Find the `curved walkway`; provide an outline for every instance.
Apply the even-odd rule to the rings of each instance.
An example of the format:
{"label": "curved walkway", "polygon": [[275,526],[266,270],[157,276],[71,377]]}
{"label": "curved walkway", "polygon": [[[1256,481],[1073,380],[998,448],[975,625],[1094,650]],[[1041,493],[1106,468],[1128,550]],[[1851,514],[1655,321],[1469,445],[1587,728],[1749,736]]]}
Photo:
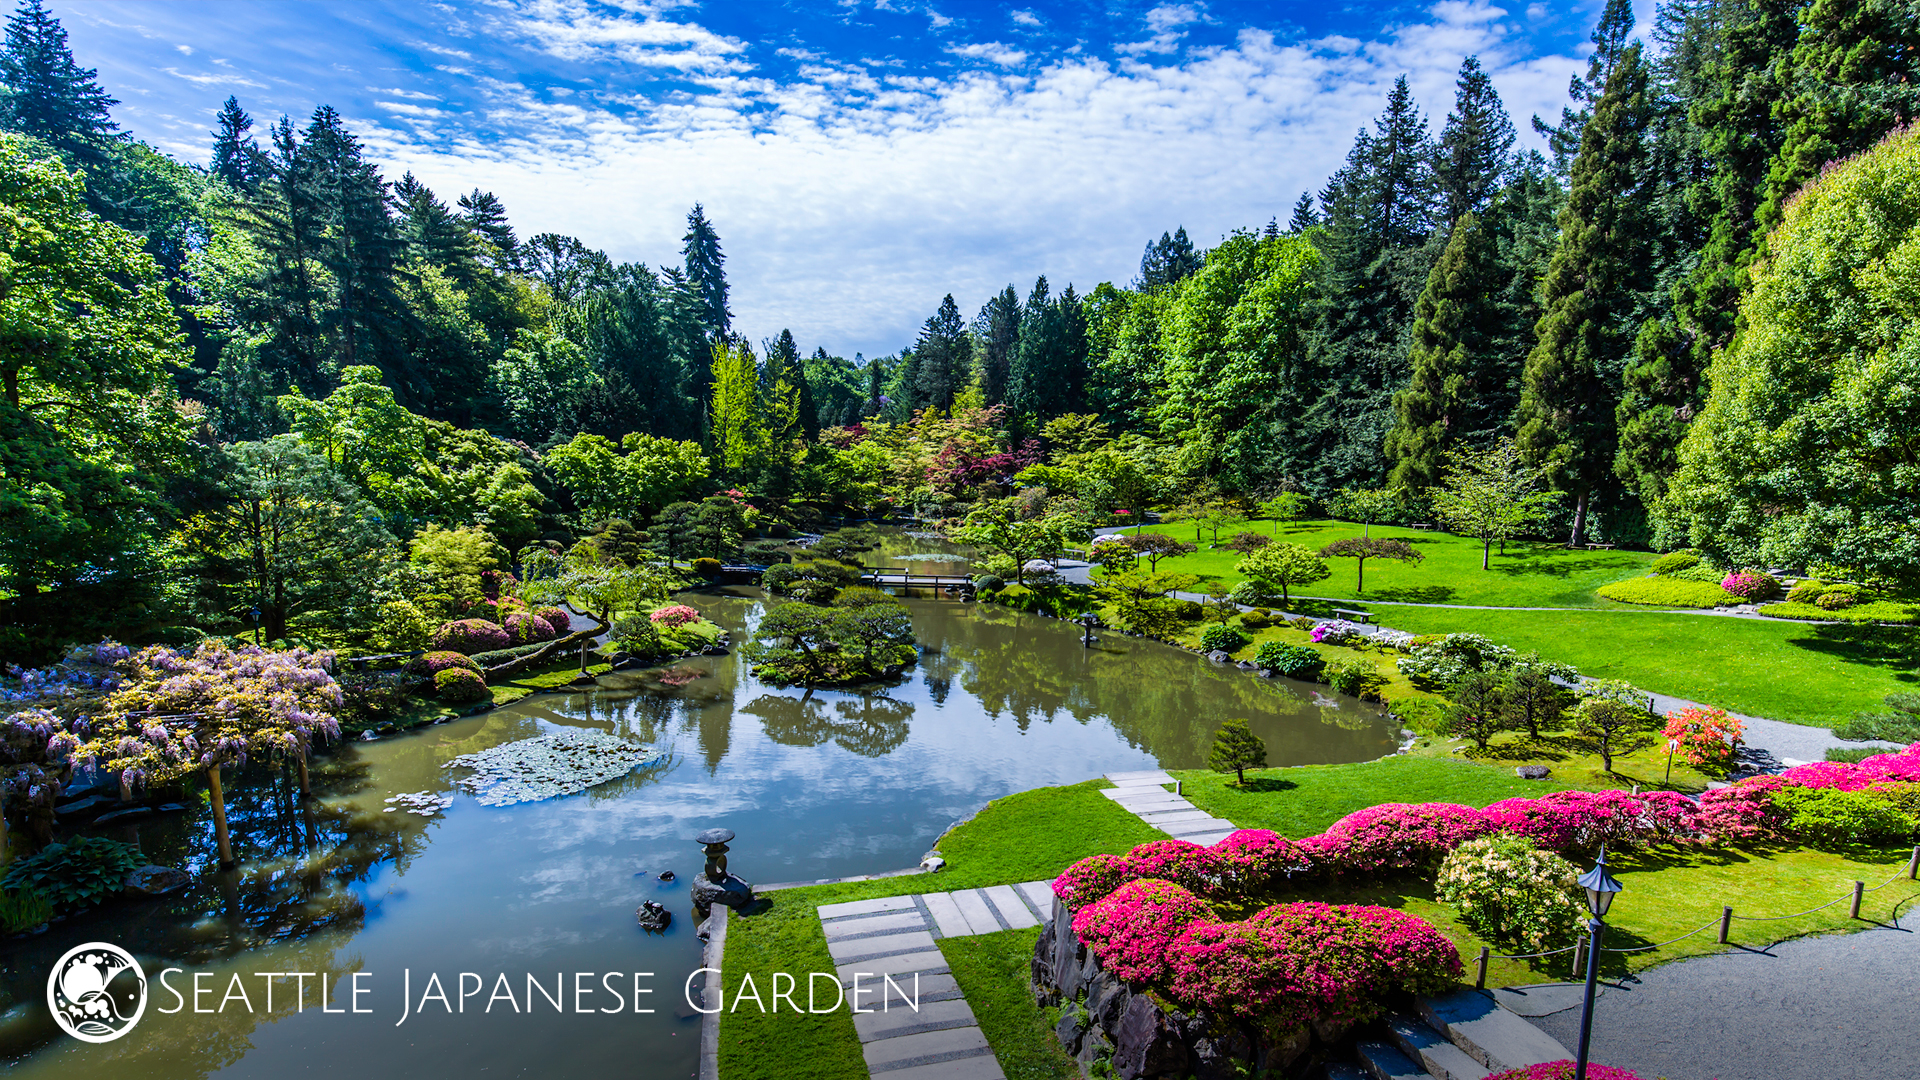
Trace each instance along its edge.
{"label": "curved walkway", "polygon": [[[1907,928],[1882,927],[1861,932],[1790,940],[1762,950],[1745,948],[1662,966],[1608,989],[1595,1000],[1591,1059],[1648,1076],[1679,1080],[1876,1080],[1920,1076],[1920,1040],[1913,1039],[1913,972],[1920,967],[1920,935]],[[1571,1008],[1531,1021],[1570,1048],[1577,1044],[1581,1010]]]}

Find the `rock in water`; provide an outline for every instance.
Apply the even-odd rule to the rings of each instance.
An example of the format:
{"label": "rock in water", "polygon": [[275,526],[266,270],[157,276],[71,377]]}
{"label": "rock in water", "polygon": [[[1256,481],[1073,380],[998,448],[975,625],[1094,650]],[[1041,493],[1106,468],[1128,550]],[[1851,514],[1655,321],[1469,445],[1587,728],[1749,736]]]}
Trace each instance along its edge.
{"label": "rock in water", "polygon": [[156,865],[148,865],[130,872],[124,882],[124,887],[130,892],[148,895],[161,895],[191,884],[192,876],[183,870]]}
{"label": "rock in water", "polygon": [[704,872],[694,877],[691,889],[691,896],[697,911],[705,911],[715,904],[737,909],[747,906],[755,899],[752,885],[729,872],[717,881],[709,879]]}
{"label": "rock in water", "polygon": [[670,924],[672,916],[670,911],[657,901],[649,900],[643,902],[636,911],[636,918],[642,929],[651,932],[664,932]]}
{"label": "rock in water", "polygon": [[611,734],[595,730],[575,730],[518,741],[452,759],[443,767],[472,769],[474,774],[455,780],[455,785],[473,794],[482,805],[503,806],[578,793],[626,775],[635,768],[658,760],[664,755],[648,747],[627,742]]}

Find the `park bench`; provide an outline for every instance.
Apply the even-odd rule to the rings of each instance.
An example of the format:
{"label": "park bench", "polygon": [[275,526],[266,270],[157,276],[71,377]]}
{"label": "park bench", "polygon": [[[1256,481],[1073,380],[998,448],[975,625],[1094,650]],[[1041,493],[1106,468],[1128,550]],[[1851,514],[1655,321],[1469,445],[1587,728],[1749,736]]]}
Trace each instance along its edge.
{"label": "park bench", "polygon": [[1611,550],[1616,548],[1616,544],[1609,542],[1590,542],[1586,544],[1587,550]]}
{"label": "park bench", "polygon": [[1370,612],[1362,610],[1333,608],[1335,614],[1346,617],[1350,621],[1365,624],[1372,624],[1373,616]]}
{"label": "park bench", "polygon": [[1430,530],[1435,527],[1430,523],[1413,523],[1408,527],[1418,530]]}

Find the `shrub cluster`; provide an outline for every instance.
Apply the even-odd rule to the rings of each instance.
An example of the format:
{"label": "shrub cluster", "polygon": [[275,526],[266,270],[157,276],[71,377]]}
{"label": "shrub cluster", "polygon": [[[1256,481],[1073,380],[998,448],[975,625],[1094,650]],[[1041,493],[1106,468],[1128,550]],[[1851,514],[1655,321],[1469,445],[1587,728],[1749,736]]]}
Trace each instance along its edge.
{"label": "shrub cluster", "polygon": [[450,651],[468,655],[507,648],[512,642],[510,634],[505,627],[485,619],[463,619],[443,623],[434,633],[432,643],[435,651]]}
{"label": "shrub cluster", "polygon": [[1243,612],[1240,617],[1241,624],[1246,629],[1256,631],[1265,629],[1273,625],[1274,621],[1272,612],[1264,607],[1256,607],[1251,610]]}
{"label": "shrub cluster", "polygon": [[13,861],[0,883],[0,890],[34,892],[61,914],[89,908],[123,891],[126,875],[147,863],[139,848],[104,838],[83,836],[48,845],[33,855]]}
{"label": "shrub cluster", "polygon": [[543,607],[534,611],[533,614],[546,621],[552,629],[556,637],[564,636],[571,632],[572,626],[572,615],[564,609],[557,607]]}
{"label": "shrub cluster", "polygon": [[536,615],[524,612],[516,612],[507,616],[504,626],[513,644],[537,644],[554,639],[557,635],[550,623]]}
{"label": "shrub cluster", "polygon": [[1578,871],[1560,855],[1540,850],[1524,838],[1506,833],[1498,833],[1463,843],[1443,860],[1435,885],[1439,897],[1454,906],[1468,926],[1488,940],[1513,943],[1536,952],[1562,947],[1578,936],[1586,909],[1577,883]]}
{"label": "shrub cluster", "polygon": [[1604,585],[1596,591],[1602,597],[1626,603],[1659,606],[1705,609],[1739,602],[1740,598],[1730,593],[1719,584],[1687,580],[1680,577],[1641,577]]}
{"label": "shrub cluster", "polygon": [[1881,792],[1875,788],[1846,790],[1835,787],[1810,788],[1787,785],[1773,792],[1772,799],[1786,817],[1786,829],[1792,834],[1818,847],[1835,848],[1905,842],[1920,829],[1920,821],[1895,802],[1904,791]]}
{"label": "shrub cluster", "polygon": [[[1576,1062],[1569,1060],[1554,1062],[1523,1067],[1505,1071],[1489,1076],[1486,1080],[1574,1080],[1576,1073]],[[1586,1073],[1588,1080],[1649,1080],[1636,1073],[1622,1069],[1589,1062]]]}
{"label": "shrub cluster", "polygon": [[1205,628],[1200,635],[1200,643],[1203,650],[1209,652],[1216,651],[1235,652],[1247,645],[1249,641],[1243,633],[1229,626],[1214,624]]}
{"label": "shrub cluster", "polygon": [[434,676],[434,684],[440,699],[452,704],[466,704],[488,699],[490,693],[483,677],[476,671],[456,667],[443,670]]}
{"label": "shrub cluster", "polygon": [[1261,667],[1271,669],[1275,674],[1290,678],[1309,680],[1315,679],[1327,663],[1318,651],[1308,646],[1293,645],[1277,641],[1263,642],[1256,654],[1255,663]]}
{"label": "shrub cluster", "polygon": [[1729,593],[1748,601],[1761,602],[1772,599],[1780,594],[1780,586],[1777,579],[1761,571],[1746,570],[1728,573],[1721,582],[1721,587]]}
{"label": "shrub cluster", "polygon": [[699,621],[702,617],[699,611],[687,605],[674,604],[660,608],[652,612],[649,617],[651,622],[660,627],[673,628]]}
{"label": "shrub cluster", "polygon": [[408,672],[417,676],[434,677],[441,671],[460,666],[479,674],[484,667],[477,659],[459,652],[442,650],[428,652],[410,661],[405,667]]}
{"label": "shrub cluster", "polygon": [[1693,549],[1682,549],[1659,557],[1650,566],[1651,573],[1658,575],[1668,575],[1693,568],[1701,563],[1701,555]]}
{"label": "shrub cluster", "polygon": [[1789,785],[1808,788],[1835,788],[1845,791],[1857,790],[1885,782],[1920,782],[1920,741],[1901,750],[1872,756],[1854,764],[1825,761],[1791,767],[1780,774],[1782,781]]}

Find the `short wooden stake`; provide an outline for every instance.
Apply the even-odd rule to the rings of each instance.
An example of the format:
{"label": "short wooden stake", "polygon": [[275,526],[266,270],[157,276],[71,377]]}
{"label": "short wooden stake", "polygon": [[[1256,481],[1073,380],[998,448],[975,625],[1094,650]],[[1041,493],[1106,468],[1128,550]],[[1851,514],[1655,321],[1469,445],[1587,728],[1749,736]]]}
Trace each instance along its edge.
{"label": "short wooden stake", "polygon": [[1584,936],[1576,945],[1574,955],[1574,976],[1577,980],[1585,972],[1587,965],[1587,959],[1588,943]]}
{"label": "short wooden stake", "polygon": [[1718,937],[1718,942],[1722,944],[1728,943],[1731,923],[1733,915],[1733,909],[1729,906],[1724,906],[1721,918]]}
{"label": "short wooden stake", "polygon": [[1482,946],[1479,951],[1476,964],[1477,969],[1476,988],[1483,990],[1486,984],[1490,950],[1487,946]]}
{"label": "short wooden stake", "polygon": [[1864,882],[1856,880],[1853,884],[1853,890],[1850,908],[1850,918],[1859,919],[1865,889]]}
{"label": "short wooden stake", "polygon": [[1640,792],[1640,786],[1638,783],[1634,783],[1631,788],[1631,795],[1637,796]]}
{"label": "short wooden stake", "polygon": [[1913,850],[1908,867],[1908,875],[1910,879],[1920,878],[1920,846],[1916,846]]}

